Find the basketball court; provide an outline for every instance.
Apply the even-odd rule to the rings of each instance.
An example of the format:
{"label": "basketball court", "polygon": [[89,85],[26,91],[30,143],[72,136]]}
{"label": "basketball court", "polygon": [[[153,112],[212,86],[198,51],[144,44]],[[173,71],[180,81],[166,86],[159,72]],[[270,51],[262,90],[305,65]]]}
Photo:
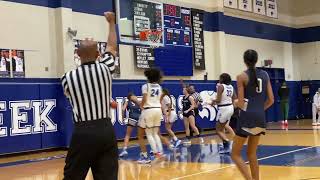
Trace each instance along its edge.
{"label": "basketball court", "polygon": [[[190,179],[204,179],[213,178],[229,180],[240,180],[242,179],[240,174],[234,165],[229,155],[219,155],[217,146],[218,138],[212,131],[205,134],[205,144],[198,144],[198,139],[193,139],[191,147],[181,147],[172,152],[167,150],[166,152],[167,158],[145,165],[136,164],[136,161],[139,157],[139,149],[133,142],[129,149],[130,156],[124,159],[120,160],[119,180],[132,180],[136,179],[147,180],[156,179],[167,180]],[[320,179],[319,173],[320,145],[320,129],[313,129],[310,120],[305,120],[301,121],[291,121],[289,129],[282,129],[280,124],[276,123],[269,124],[269,129],[267,135],[261,138],[261,145],[258,151],[258,157],[260,165],[261,179],[271,180],[278,179],[303,180]],[[21,180],[51,180],[62,179],[63,175],[63,171],[65,151],[59,151],[47,153],[39,153],[6,158],[0,158],[0,164],[1,170],[0,175],[0,179]],[[92,180],[89,173],[87,180]]]}

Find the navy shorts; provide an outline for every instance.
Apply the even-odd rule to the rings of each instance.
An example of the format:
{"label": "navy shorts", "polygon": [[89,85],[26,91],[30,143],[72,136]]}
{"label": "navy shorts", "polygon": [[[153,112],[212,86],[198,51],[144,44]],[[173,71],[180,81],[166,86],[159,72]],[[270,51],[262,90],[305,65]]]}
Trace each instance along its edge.
{"label": "navy shorts", "polygon": [[187,113],[183,113],[183,117],[189,118],[190,116],[194,116],[195,118],[195,114],[193,110],[191,111],[190,111]]}
{"label": "navy shorts", "polygon": [[253,135],[241,129],[237,129],[235,133],[237,136],[241,137],[246,138],[250,136],[256,136],[265,135],[265,133],[263,132],[256,135]]}

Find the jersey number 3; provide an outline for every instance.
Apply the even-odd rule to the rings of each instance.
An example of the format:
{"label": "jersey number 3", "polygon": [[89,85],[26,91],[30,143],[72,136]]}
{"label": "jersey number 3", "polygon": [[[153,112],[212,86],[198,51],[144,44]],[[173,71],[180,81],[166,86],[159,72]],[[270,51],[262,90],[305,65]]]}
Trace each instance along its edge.
{"label": "jersey number 3", "polygon": [[151,89],[151,97],[154,97],[159,95],[159,89]]}
{"label": "jersey number 3", "polygon": [[262,93],[262,79],[260,78],[256,79],[258,80],[258,86],[256,90],[257,93]]}

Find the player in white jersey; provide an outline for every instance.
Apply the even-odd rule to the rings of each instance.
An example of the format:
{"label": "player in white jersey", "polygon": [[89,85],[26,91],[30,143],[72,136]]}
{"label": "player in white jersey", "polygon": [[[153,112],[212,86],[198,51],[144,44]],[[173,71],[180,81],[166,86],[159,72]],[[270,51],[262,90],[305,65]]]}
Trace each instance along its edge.
{"label": "player in white jersey", "polygon": [[[224,131],[226,126],[228,126],[228,122],[229,122],[234,112],[233,100],[235,99],[235,95],[233,86],[231,84],[232,81],[230,75],[226,73],[224,73],[220,75],[219,79],[219,83],[217,86],[217,97],[213,102],[214,105],[215,103],[218,107],[217,123],[216,128],[217,133],[223,142],[223,147],[220,148],[219,152],[222,153],[229,153],[230,151],[230,143]],[[228,128],[228,130],[233,136],[234,132],[232,128]]]}
{"label": "player in white jersey", "polygon": [[172,138],[174,145],[174,147],[178,147],[180,145],[181,141],[181,140],[178,139],[175,134],[172,130],[172,126],[173,124],[177,119],[177,115],[176,110],[174,106],[175,106],[171,97],[170,93],[167,89],[163,89],[161,101],[162,107],[162,111],[165,123],[165,126],[168,133]]}
{"label": "player in white jersey", "polygon": [[142,86],[142,92],[143,98],[141,103],[141,107],[142,111],[139,122],[139,126],[145,130],[148,141],[156,157],[161,157],[163,153],[163,148],[159,134],[160,127],[161,123],[161,117],[162,113],[161,108],[161,103],[160,101],[162,93],[162,88],[159,84],[161,80],[162,76],[160,70],[151,68],[145,71],[144,73],[148,80],[148,83]]}

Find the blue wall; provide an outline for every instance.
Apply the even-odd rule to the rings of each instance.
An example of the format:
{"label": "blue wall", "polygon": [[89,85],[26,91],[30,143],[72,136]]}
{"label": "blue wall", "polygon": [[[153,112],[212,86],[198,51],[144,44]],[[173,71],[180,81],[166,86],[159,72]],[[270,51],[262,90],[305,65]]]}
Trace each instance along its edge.
{"label": "blue wall", "polygon": [[[2,79],[0,83],[0,102],[6,101],[6,111],[0,111],[3,116],[3,123],[0,127],[7,127],[8,136],[4,137],[0,137],[0,144],[5,145],[0,148],[0,154],[26,151],[50,148],[55,147],[66,147],[70,139],[72,132],[72,116],[70,106],[64,96],[58,79]],[[56,132],[46,132],[39,134],[26,134],[15,136],[10,136],[10,130],[13,120],[9,103],[15,101],[25,101],[29,102],[33,100],[47,100],[50,99],[56,99],[56,106],[48,115],[57,126],[58,128]],[[290,111],[289,115],[290,119],[295,119],[297,115],[304,114],[305,118],[311,118],[311,102],[306,100],[301,94],[301,87],[306,84],[310,85],[311,94],[308,98],[312,99],[312,95],[320,86],[320,81],[299,82],[292,81],[287,83],[291,90],[290,97]],[[144,81],[137,81],[115,80],[113,87],[113,99],[124,99],[129,91],[134,91],[138,96],[140,93],[140,88]],[[281,119],[277,94],[277,90],[280,86],[280,82],[272,81],[276,97],[276,103],[267,113],[267,117],[268,121],[277,121]],[[200,110],[208,115],[197,118],[197,123],[203,128],[215,128],[215,121],[210,121],[210,118],[215,119],[215,109],[208,110],[204,108]],[[191,81],[187,83],[194,84],[199,92],[209,90],[215,90],[216,81]],[[163,87],[168,88],[177,99],[182,94],[180,85],[178,81],[167,81],[163,83]],[[118,139],[124,138],[126,127],[120,119],[113,119],[114,125]],[[27,113],[29,122],[20,124],[21,126],[32,125],[34,120],[33,113],[33,109],[27,110],[21,109],[21,113]],[[183,121],[179,119],[174,125],[174,131],[184,131]],[[114,113],[116,118],[118,112]],[[165,132],[163,126],[161,131]]]}

